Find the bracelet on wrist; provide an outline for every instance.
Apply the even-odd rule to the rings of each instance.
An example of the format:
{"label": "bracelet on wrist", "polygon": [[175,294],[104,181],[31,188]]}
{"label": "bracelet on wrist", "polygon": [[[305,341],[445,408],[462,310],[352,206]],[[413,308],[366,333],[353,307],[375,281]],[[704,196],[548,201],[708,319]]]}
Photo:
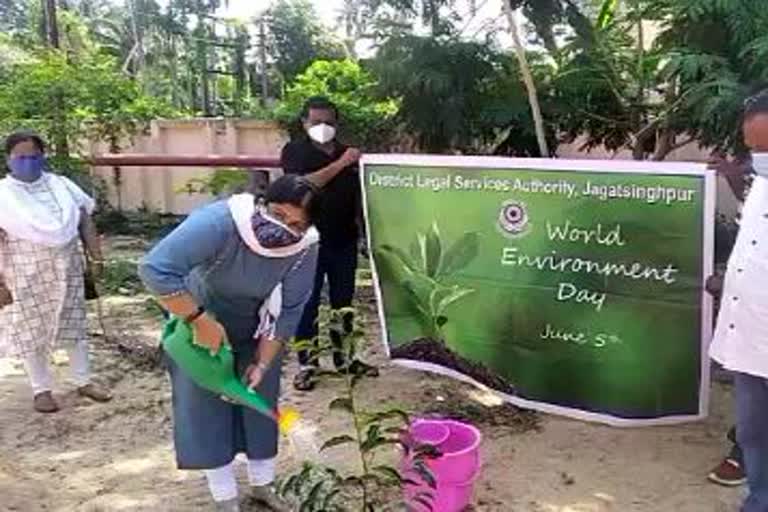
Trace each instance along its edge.
{"label": "bracelet on wrist", "polygon": [[185,322],[188,324],[192,324],[202,316],[205,314],[205,310],[203,307],[199,307],[196,311],[189,315],[185,318]]}

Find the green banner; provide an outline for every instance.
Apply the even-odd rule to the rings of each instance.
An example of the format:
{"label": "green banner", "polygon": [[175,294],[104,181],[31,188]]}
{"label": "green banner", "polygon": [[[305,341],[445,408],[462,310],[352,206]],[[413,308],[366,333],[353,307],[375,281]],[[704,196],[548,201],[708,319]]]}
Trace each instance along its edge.
{"label": "green banner", "polygon": [[616,425],[640,425],[684,421],[704,417],[707,408],[708,364],[706,350],[711,324],[711,307],[702,292],[703,278],[711,273],[714,209],[713,177],[700,165],[450,157],[416,157],[375,155],[365,158],[362,175],[369,237],[385,341],[390,358],[418,368],[438,371],[492,388],[519,405]]}

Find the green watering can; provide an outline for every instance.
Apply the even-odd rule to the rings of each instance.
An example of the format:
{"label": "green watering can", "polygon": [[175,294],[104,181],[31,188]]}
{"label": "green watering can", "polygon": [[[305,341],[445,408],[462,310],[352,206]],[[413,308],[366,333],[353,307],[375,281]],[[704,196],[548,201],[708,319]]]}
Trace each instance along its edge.
{"label": "green watering can", "polygon": [[278,423],[281,432],[288,433],[300,417],[293,409],[273,409],[265,398],[242,383],[235,371],[235,361],[231,348],[223,343],[217,354],[212,355],[207,348],[196,345],[193,341],[194,336],[191,327],[180,318],[171,317],[164,326],[162,337],[162,344],[165,351],[181,370],[199,386],[210,391],[221,395],[241,405],[249,407],[271,418]]}

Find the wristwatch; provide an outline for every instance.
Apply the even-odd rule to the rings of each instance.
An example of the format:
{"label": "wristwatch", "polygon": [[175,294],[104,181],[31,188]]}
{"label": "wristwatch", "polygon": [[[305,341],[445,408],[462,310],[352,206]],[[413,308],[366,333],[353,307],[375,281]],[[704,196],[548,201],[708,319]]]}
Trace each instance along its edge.
{"label": "wristwatch", "polygon": [[206,311],[204,310],[206,309],[201,306],[199,306],[196,311],[189,315],[184,319],[186,324],[191,324],[201,317]]}

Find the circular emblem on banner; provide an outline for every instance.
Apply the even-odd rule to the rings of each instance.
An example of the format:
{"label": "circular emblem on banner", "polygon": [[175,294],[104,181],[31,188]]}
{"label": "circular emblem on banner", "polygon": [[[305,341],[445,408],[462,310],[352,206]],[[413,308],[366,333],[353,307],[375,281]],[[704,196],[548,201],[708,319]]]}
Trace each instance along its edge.
{"label": "circular emblem on banner", "polygon": [[499,217],[499,226],[506,235],[516,237],[525,234],[529,226],[529,218],[527,209],[524,203],[513,200],[503,202]]}

